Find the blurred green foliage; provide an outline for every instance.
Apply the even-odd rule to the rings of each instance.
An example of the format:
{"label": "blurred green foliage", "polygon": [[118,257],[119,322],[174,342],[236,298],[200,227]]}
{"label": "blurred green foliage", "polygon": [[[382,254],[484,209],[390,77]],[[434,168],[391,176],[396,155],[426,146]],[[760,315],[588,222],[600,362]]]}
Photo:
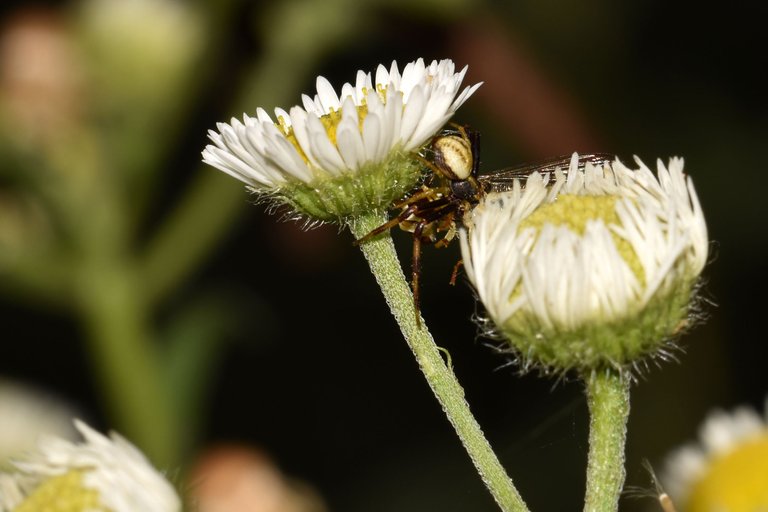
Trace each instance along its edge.
{"label": "blurred green foliage", "polygon": [[[658,464],[669,448],[693,436],[697,423],[714,404],[760,403],[768,386],[760,318],[766,308],[766,219],[763,143],[767,134],[764,7],[759,5],[709,9],[684,3],[532,2],[293,0],[278,2],[138,0],[83,0],[30,9],[23,5],[5,6],[0,61],[0,287],[4,331],[0,345],[0,374],[57,388],[134,441],[160,465],[180,468],[203,442],[225,437],[265,444],[290,470],[318,483],[335,510],[494,510],[416,370],[348,237],[337,237],[334,228],[303,232],[261,214],[236,182],[198,165],[207,127],[244,111],[294,105],[319,73],[338,85],[383,61],[449,57],[470,67],[469,80],[487,82],[458,115],[482,133],[484,170],[574,150],[616,151],[624,160],[682,155],[697,187],[715,243],[706,292],[720,304],[688,339],[680,363],[652,369],[634,389],[629,434],[629,483],[647,484],[639,462],[643,456]],[[582,502],[586,409],[571,383],[557,385],[497,368],[506,360],[472,341],[472,297],[466,288],[445,286],[457,254],[453,249],[425,253],[423,308],[439,344],[446,347],[481,424],[534,510],[567,510]]]}

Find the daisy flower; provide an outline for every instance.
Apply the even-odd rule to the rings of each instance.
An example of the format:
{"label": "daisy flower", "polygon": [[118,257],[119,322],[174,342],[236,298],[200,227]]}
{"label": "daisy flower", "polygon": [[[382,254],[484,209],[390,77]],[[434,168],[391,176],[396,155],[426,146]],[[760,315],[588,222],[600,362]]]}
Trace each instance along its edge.
{"label": "daisy flower", "polygon": [[672,158],[667,166],[658,161],[658,178],[638,159],[639,168],[633,171],[618,161],[602,166],[579,167],[575,153],[567,173],[559,169],[551,176],[533,173],[524,184],[518,181],[510,192],[489,194],[467,217],[461,236],[463,258],[468,275],[494,326],[494,332],[507,339],[517,351],[524,369],[533,364],[541,368],[559,370],[610,367],[619,369],[663,348],[663,343],[685,327],[695,284],[707,258],[707,230],[693,184],[683,173],[683,159]]}
{"label": "daisy flower", "polygon": [[416,157],[419,150],[448,120],[480,84],[461,89],[466,68],[457,73],[451,60],[433,61],[427,65],[420,59],[406,65],[401,74],[395,62],[388,69],[380,64],[374,75],[359,70],[354,83],[345,83],[338,94],[325,78],[317,77],[317,94],[313,97],[302,95],[303,106],[294,106],[287,111],[277,107],[272,118],[264,109],[257,109],[255,118],[244,114],[243,121],[233,118],[230,123],[217,123],[217,131],[208,131],[212,143],[203,150],[203,161],[242,181],[254,192],[288,205],[297,213],[321,221],[340,221],[373,210],[384,210],[412,189],[422,177],[423,169]]}
{"label": "daisy flower", "polygon": [[123,438],[113,433],[109,439],[79,421],[75,421],[75,426],[84,438],[84,442],[77,444],[58,438],[43,438],[39,443],[38,450],[23,460],[14,463],[18,471],[13,474],[0,474],[0,512],[31,512],[44,510],[52,512],[134,512],[138,511],[155,512],[177,512],[181,510],[180,500],[171,484],[153,467],[139,450]]}
{"label": "daisy flower", "polygon": [[52,435],[68,439],[73,439],[77,436],[72,424],[73,409],[53,396],[48,395],[40,391],[9,381],[0,380],[0,448],[0,468],[4,468],[6,463],[11,459],[21,455],[25,452],[34,448],[37,440],[42,435]]}
{"label": "daisy flower", "polygon": [[719,410],[710,414],[699,430],[699,442],[687,445],[672,453],[668,459],[662,479],[668,492],[681,512],[707,512],[714,511],[737,512],[752,512],[768,510],[768,415],[761,416],[750,407],[740,407],[729,413]]}

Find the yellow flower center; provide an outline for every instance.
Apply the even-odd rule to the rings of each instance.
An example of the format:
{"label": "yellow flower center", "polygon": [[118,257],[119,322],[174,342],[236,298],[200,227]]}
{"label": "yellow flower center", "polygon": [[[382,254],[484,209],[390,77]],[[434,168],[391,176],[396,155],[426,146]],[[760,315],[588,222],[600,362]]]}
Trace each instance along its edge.
{"label": "yellow flower center", "polygon": [[[328,113],[320,117],[320,120],[324,126],[329,139],[333,145],[337,145],[336,136],[336,132],[342,117],[341,110],[331,109]],[[308,163],[308,159],[295,136],[293,128],[287,124],[282,116],[279,116],[276,125],[284,135],[296,149],[304,161]],[[362,133],[363,122],[368,113],[367,101],[365,97],[367,93],[364,88],[363,93],[363,98],[361,104],[356,106],[358,118],[358,127]],[[377,93],[384,103],[386,103],[386,90],[379,84],[377,84]]]}
{"label": "yellow flower center", "polygon": [[711,461],[705,473],[694,485],[688,500],[687,512],[725,511],[730,512],[755,512],[768,510],[768,429],[758,435],[749,439]]}
{"label": "yellow flower center", "polygon": [[[609,227],[612,225],[622,226],[616,211],[616,204],[620,197],[611,195],[592,196],[586,195],[562,194],[554,202],[542,204],[530,215],[520,223],[519,230],[533,228],[539,231],[546,224],[551,224],[557,226],[565,226],[576,234],[584,235],[588,221],[601,220]],[[628,265],[641,284],[644,283],[644,272],[636,253],[628,241],[611,231],[614,243],[621,257]]]}
{"label": "yellow flower center", "polygon": [[52,477],[41,483],[13,512],[80,512],[87,510],[110,512],[107,508],[102,505],[97,491],[83,486],[83,471],[73,470],[61,475]]}

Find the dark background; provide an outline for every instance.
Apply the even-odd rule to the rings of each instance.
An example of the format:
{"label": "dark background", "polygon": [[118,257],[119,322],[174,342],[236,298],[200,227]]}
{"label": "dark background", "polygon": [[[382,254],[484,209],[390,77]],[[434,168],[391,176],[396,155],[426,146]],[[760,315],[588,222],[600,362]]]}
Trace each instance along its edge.
{"label": "dark background", "polygon": [[[586,2],[475,2],[453,9],[378,2],[369,11],[364,24],[312,61],[299,92],[313,92],[315,74],[326,76],[336,87],[381,63],[448,57],[470,69],[465,83],[486,82],[455,116],[482,133],[484,171],[576,150],[614,152],[629,162],[634,154],[648,162],[683,155],[707,217],[712,249],[702,294],[713,303],[704,305],[705,322],[683,338],[679,362],[651,366],[634,387],[628,442],[628,484],[650,486],[640,461],[647,457],[658,470],[670,449],[695,438],[698,424],[712,408],[748,404],[761,409],[768,384],[763,316],[766,309],[766,168],[766,6],[757,2],[705,7],[701,3],[652,1],[623,3],[594,0]],[[245,442],[265,448],[287,473],[315,484],[334,511],[495,510],[418,370],[351,236],[331,225],[304,232],[294,223],[279,222],[259,205],[245,208],[204,264],[160,309],[158,322],[187,297],[211,289],[228,301],[233,318],[208,396],[200,446],[224,440]],[[450,270],[459,256],[457,245],[424,253],[422,313],[439,344],[448,350],[471,407],[532,510],[580,510],[586,458],[587,413],[579,382],[519,374],[479,338],[470,318],[476,306],[467,282],[449,287]],[[6,293],[1,296],[0,376],[50,390],[77,406],[98,427],[112,427],[90,372],[78,324],[65,312]],[[264,51],[259,38],[260,17],[269,4],[240,2],[216,54],[200,71],[201,93],[166,156],[165,173],[154,208],[161,216],[196,172],[217,172],[198,165],[208,127],[239,113],[230,103],[248,66]],[[404,263],[409,260],[410,240],[406,233],[394,233]],[[31,3],[5,3],[1,13],[6,20]],[[650,503],[625,498],[621,509],[638,510]],[[66,8],[68,3],[40,3],[39,8]]]}

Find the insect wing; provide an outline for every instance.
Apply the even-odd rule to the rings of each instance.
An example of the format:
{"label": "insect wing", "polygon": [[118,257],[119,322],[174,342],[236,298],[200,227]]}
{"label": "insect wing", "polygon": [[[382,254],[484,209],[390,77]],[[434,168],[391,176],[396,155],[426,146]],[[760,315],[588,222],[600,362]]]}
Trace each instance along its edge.
{"label": "insect wing", "polygon": [[[484,192],[502,192],[510,190],[516,180],[525,180],[536,171],[543,174],[548,173],[553,183],[555,179],[555,171],[559,168],[565,175],[569,171],[572,156],[561,156],[540,162],[523,164],[498,170],[489,174],[479,176],[478,179]],[[600,167],[615,160],[615,156],[606,153],[578,155],[577,168],[582,171],[588,163]]]}

